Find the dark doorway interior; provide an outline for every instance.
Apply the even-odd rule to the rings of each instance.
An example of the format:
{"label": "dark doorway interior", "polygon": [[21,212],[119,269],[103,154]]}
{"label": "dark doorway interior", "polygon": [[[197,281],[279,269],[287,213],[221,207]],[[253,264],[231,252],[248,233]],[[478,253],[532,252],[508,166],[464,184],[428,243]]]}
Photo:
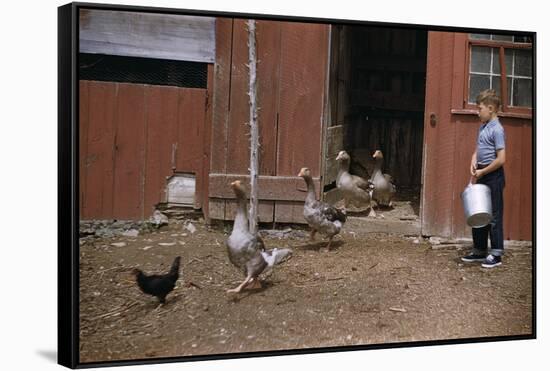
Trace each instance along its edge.
{"label": "dark doorway interior", "polygon": [[409,200],[418,216],[421,185],[423,141],[423,128],[427,51],[427,31],[423,30],[379,27],[355,26],[333,26],[331,57],[330,126],[342,125],[342,147],[349,152],[352,158],[351,172],[364,177],[370,176],[374,165],[372,155],[379,148],[384,154],[384,172],[392,175],[399,191],[396,200]]}

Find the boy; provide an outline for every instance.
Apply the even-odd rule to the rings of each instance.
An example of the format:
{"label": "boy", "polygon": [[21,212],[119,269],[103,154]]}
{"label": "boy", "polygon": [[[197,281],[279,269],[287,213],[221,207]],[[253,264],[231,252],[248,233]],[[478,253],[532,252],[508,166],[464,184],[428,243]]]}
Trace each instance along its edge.
{"label": "boy", "polygon": [[[503,166],[505,162],[505,135],[504,130],[498,119],[497,113],[500,106],[500,100],[495,91],[487,89],[481,92],[476,100],[479,111],[478,115],[483,125],[479,128],[476,149],[472,156],[470,167],[470,173],[477,183],[484,184],[490,187],[493,217],[489,225],[481,228],[472,228],[473,244],[473,251],[461,260],[465,262],[474,262],[481,261],[484,268],[493,268],[502,264],[502,256],[504,252],[503,239],[503,191],[505,184],[505,179]],[[491,249],[488,250],[488,236],[490,236],[491,244]]]}

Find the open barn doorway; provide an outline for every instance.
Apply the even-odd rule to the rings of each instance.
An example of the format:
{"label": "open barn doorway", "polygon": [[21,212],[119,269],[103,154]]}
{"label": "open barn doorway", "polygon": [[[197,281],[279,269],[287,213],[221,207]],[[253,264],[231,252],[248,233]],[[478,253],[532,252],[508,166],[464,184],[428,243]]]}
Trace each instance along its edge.
{"label": "open barn doorway", "polygon": [[368,179],[374,168],[373,152],[381,150],[384,156],[383,172],[391,175],[397,188],[395,207],[381,212],[385,218],[392,217],[403,220],[420,218],[420,203],[422,176],[423,132],[427,52],[427,31],[403,28],[335,25],[331,29],[330,64],[327,110],[327,121],[324,144],[323,197],[330,202],[337,203],[341,197],[336,188],[338,165],[335,158],[339,150],[344,149],[351,155],[351,173]]}

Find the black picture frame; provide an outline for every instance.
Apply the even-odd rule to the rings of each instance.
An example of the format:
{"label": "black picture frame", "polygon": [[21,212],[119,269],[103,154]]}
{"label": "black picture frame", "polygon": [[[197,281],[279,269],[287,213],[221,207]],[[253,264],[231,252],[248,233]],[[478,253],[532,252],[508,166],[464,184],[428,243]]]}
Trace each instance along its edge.
{"label": "black picture frame", "polygon": [[[145,359],[136,359],[82,363],[79,359],[79,223],[80,219],[79,200],[79,90],[78,65],[79,43],[79,9],[92,9],[223,17],[250,18],[261,20],[288,20],[309,23],[321,23],[367,25],[402,28],[402,27],[435,31],[470,32],[470,33],[494,31],[485,29],[468,29],[423,25],[393,24],[348,20],[325,19],[221,12],[212,12],[178,9],[87,3],[71,3],[58,8],[58,220],[58,363],[69,368],[79,368],[195,361],[222,359],[287,355],[408,347],[533,339],[537,339],[536,283],[536,170],[532,176],[532,296],[532,333],[519,335],[457,339],[435,340],[348,346],[221,354]],[[533,77],[532,90],[533,102],[532,113],[533,139],[536,135],[536,60],[537,34],[533,32],[520,32],[533,38]],[[532,163],[536,169],[536,141],[532,139]]]}

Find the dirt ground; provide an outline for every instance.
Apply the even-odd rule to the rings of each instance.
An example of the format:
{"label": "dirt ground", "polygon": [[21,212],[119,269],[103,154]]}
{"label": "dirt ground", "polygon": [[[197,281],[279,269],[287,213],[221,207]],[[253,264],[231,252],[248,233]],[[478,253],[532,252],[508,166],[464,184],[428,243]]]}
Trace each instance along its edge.
{"label": "dirt ground", "polygon": [[[462,263],[459,258],[467,252],[466,248],[432,246],[427,240],[406,234],[373,231],[365,226],[387,222],[382,212],[377,218],[350,217],[342,236],[335,240],[334,250],[326,251],[324,242],[309,243],[306,230],[295,230],[271,234],[264,238],[268,248],[291,247],[293,256],[278,267],[265,279],[263,288],[238,294],[227,294],[225,290],[237,286],[243,277],[229,262],[224,243],[231,226],[209,227],[199,220],[191,221],[197,230],[192,234],[182,222],[172,223],[156,231],[134,237],[89,238],[80,242],[80,362],[136,359],[350,345],[532,334],[532,252],[530,247],[511,248],[506,253],[503,266],[490,270],[481,268],[479,263]],[[157,300],[140,292],[129,273],[134,266],[149,272],[165,272],[177,255],[182,256],[181,275],[174,291],[169,295],[166,305],[158,307]],[[402,213],[393,219],[414,226],[415,220],[400,220]]]}

